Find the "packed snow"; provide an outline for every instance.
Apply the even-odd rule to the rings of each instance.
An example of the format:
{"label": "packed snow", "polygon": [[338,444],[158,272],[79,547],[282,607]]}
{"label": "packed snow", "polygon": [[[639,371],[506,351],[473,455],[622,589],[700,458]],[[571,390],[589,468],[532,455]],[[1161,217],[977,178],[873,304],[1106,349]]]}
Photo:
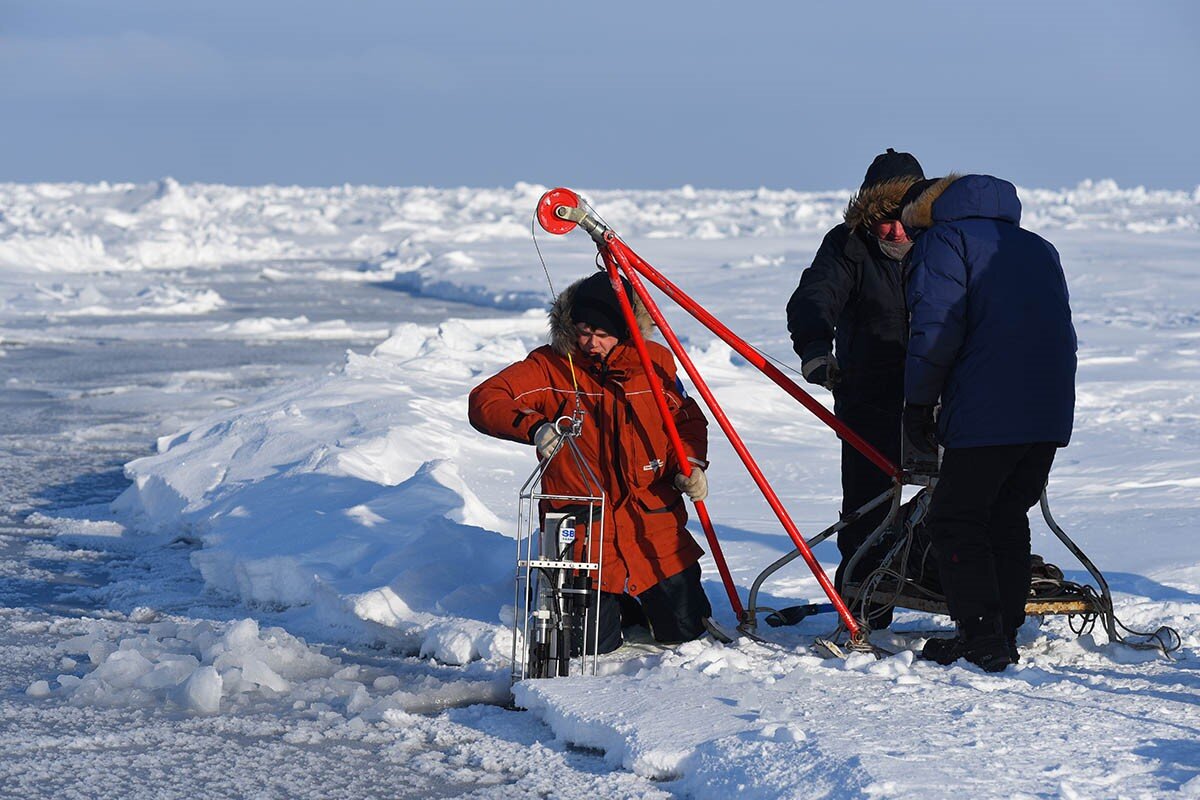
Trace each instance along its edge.
{"label": "packed snow", "polygon": [[[0,564],[0,573],[52,583],[60,566],[121,557],[130,566],[74,593],[107,610],[80,618],[46,616],[46,609],[11,619],[27,650],[5,711],[175,715],[207,724],[258,725],[273,715],[284,739],[316,745],[337,737],[419,760],[441,746],[464,766],[455,781],[500,792],[713,797],[1121,796],[1200,795],[1200,679],[1200,552],[1193,535],[1200,518],[1200,283],[1200,195],[1088,182],[1067,190],[1021,189],[1026,224],[1059,247],[1070,284],[1080,355],[1075,441],[1057,457],[1049,492],[1056,517],[1110,578],[1120,619],[1137,630],[1173,625],[1183,638],[1175,660],[1109,643],[1100,630],[1078,636],[1062,618],[1027,623],[1020,636],[1022,662],[1002,675],[913,661],[913,649],[948,620],[908,611],[876,639],[897,656],[823,660],[808,645],[836,625],[828,614],[791,629],[763,629],[774,643],[697,641],[666,652],[627,650],[604,662],[600,676],[509,683],[517,489],[533,467],[532,449],[483,437],[466,425],[466,391],[544,340],[550,291],[529,224],[542,185],[495,189],[235,187],[179,184],[168,178],[153,185],[0,184],[0,353],[19,354],[96,338],[145,349],[162,340],[199,343],[219,354],[243,347],[293,360],[283,373],[181,360],[162,383],[122,377],[72,394],[99,408],[150,408],[192,398],[137,434],[155,452],[126,462],[120,496],[38,508],[25,522],[46,534]],[[630,245],[749,341],[791,366],[782,306],[826,230],[840,219],[849,191],[709,191],[686,187],[668,192],[602,191],[586,197]],[[681,311],[666,313],[801,528],[810,535],[834,521],[840,500],[836,437]],[[741,591],[791,544],[714,425],[709,507]],[[538,231],[537,244],[555,288],[594,268],[591,244],[582,233],[556,239]],[[817,583],[799,561],[766,584],[764,605],[820,600]],[[1086,575],[1040,523],[1033,547],[1078,580]],[[706,587],[722,624],[734,626],[711,560],[704,560]],[[323,345],[344,356],[300,368],[297,353]],[[539,748],[539,760],[521,760],[489,735]],[[488,745],[507,763],[492,768],[478,760]],[[831,570],[837,551],[827,543],[816,554]],[[453,316],[429,315],[439,302],[461,310]],[[30,742],[10,728],[4,740],[25,748]],[[529,713],[501,712],[510,699]]]}

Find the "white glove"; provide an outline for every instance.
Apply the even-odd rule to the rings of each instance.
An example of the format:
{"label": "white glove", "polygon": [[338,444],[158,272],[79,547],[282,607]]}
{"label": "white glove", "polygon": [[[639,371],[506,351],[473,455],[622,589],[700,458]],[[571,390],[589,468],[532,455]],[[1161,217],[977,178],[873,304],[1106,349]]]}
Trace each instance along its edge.
{"label": "white glove", "polygon": [[694,502],[704,501],[708,494],[708,483],[704,470],[698,466],[693,466],[690,476],[686,476],[681,473],[677,474],[674,479],[674,486],[689,497]]}
{"label": "white glove", "polygon": [[549,422],[545,422],[538,427],[534,432],[533,441],[537,449],[538,455],[543,459],[548,458],[555,450],[562,436],[556,425]]}

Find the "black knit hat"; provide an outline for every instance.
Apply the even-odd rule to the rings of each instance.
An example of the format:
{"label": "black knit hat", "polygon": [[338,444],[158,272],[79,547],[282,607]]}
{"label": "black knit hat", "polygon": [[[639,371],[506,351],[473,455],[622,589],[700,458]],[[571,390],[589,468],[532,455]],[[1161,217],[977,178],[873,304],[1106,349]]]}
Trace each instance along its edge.
{"label": "black knit hat", "polygon": [[[570,312],[571,321],[576,324],[583,323],[605,331],[622,340],[629,339],[630,332],[607,273],[599,272],[581,282],[574,290]],[[626,295],[632,304],[633,293],[631,285],[625,278],[621,278]]]}
{"label": "black knit hat", "polygon": [[876,156],[867,171],[861,186],[860,191],[876,184],[897,178],[910,176],[922,181],[925,177],[921,166],[915,157],[909,153],[897,152],[892,148],[888,148],[886,152]]}

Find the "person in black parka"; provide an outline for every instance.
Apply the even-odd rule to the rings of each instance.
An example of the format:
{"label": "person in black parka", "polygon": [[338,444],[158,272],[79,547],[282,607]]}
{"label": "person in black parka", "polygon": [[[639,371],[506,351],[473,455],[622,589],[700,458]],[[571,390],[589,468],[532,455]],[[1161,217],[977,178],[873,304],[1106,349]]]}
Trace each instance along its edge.
{"label": "person in black parka", "polygon": [[[804,379],[833,391],[836,416],[894,463],[899,463],[907,321],[905,304],[903,261],[912,243],[899,219],[900,201],[912,186],[925,178],[917,158],[890,148],[872,161],[859,190],[846,209],[843,222],[828,232],[787,305],[788,327],[795,351],[801,358]],[[891,478],[843,441],[841,461],[843,498],[842,515],[850,513],[890,488]],[[886,503],[840,531],[836,540],[842,560],[834,577],[838,592],[852,577],[845,574],[847,563],[888,512]],[[867,554],[856,566],[853,582],[859,582],[879,566],[883,551]],[[881,609],[867,620],[873,629],[889,626],[892,612]]]}
{"label": "person in black parka", "polygon": [[[1030,531],[1027,511],[1040,500],[1057,448],[1067,446],[1072,432],[1077,341],[1071,320],[1068,291],[1058,253],[1050,243],[1020,226],[1021,205],[1013,184],[987,175],[950,176],[913,187],[901,215],[906,228],[918,234],[911,255],[907,292],[911,332],[906,360],[904,425],[911,440],[935,451],[939,441],[945,451],[926,522],[937,556],[941,582],[959,634],[952,639],[931,639],[921,657],[946,664],[963,657],[989,671],[999,671],[1017,660],[1015,634],[1022,623],[1030,586]],[[933,408],[940,398],[941,408],[935,423]]]}

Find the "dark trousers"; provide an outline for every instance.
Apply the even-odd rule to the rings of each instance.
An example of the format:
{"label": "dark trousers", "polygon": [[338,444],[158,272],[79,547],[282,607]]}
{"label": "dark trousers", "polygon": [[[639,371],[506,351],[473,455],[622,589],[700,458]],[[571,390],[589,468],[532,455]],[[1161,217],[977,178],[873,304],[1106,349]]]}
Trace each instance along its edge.
{"label": "dark trousers", "polygon": [[[890,506],[885,503],[839,531],[837,535],[837,544],[841,558],[834,580],[835,587],[840,593],[844,582],[860,582],[878,567],[886,554],[889,544],[876,545],[858,561],[854,576],[846,576],[846,569],[852,557],[886,516]],[[842,515],[852,512],[889,489],[892,484],[892,479],[849,444],[842,441],[841,471],[843,495]],[[899,463],[901,414],[897,411],[894,415],[881,413],[869,416],[838,415],[848,426],[894,463]],[[891,623],[890,609],[869,614],[869,623],[873,629],[883,629]],[[857,604],[853,611],[858,612]]]}
{"label": "dark trousers", "polygon": [[[622,645],[622,604],[630,608],[631,603],[638,605],[655,641],[664,644],[674,644],[695,639],[705,632],[704,619],[711,616],[712,609],[700,582],[701,570],[697,563],[645,590],[635,598],[607,592],[600,592],[598,653],[608,653]],[[585,632],[586,653],[591,653],[592,647],[591,617],[594,599],[589,602],[588,622]]]}
{"label": "dark trousers", "polygon": [[1006,636],[1013,637],[1025,618],[1024,610],[1030,587],[1030,531],[1027,511],[1041,498],[1057,448],[1053,442],[968,448],[945,448],[940,475],[933,494],[926,524],[938,557],[939,572],[951,616],[959,623],[999,622]]}

